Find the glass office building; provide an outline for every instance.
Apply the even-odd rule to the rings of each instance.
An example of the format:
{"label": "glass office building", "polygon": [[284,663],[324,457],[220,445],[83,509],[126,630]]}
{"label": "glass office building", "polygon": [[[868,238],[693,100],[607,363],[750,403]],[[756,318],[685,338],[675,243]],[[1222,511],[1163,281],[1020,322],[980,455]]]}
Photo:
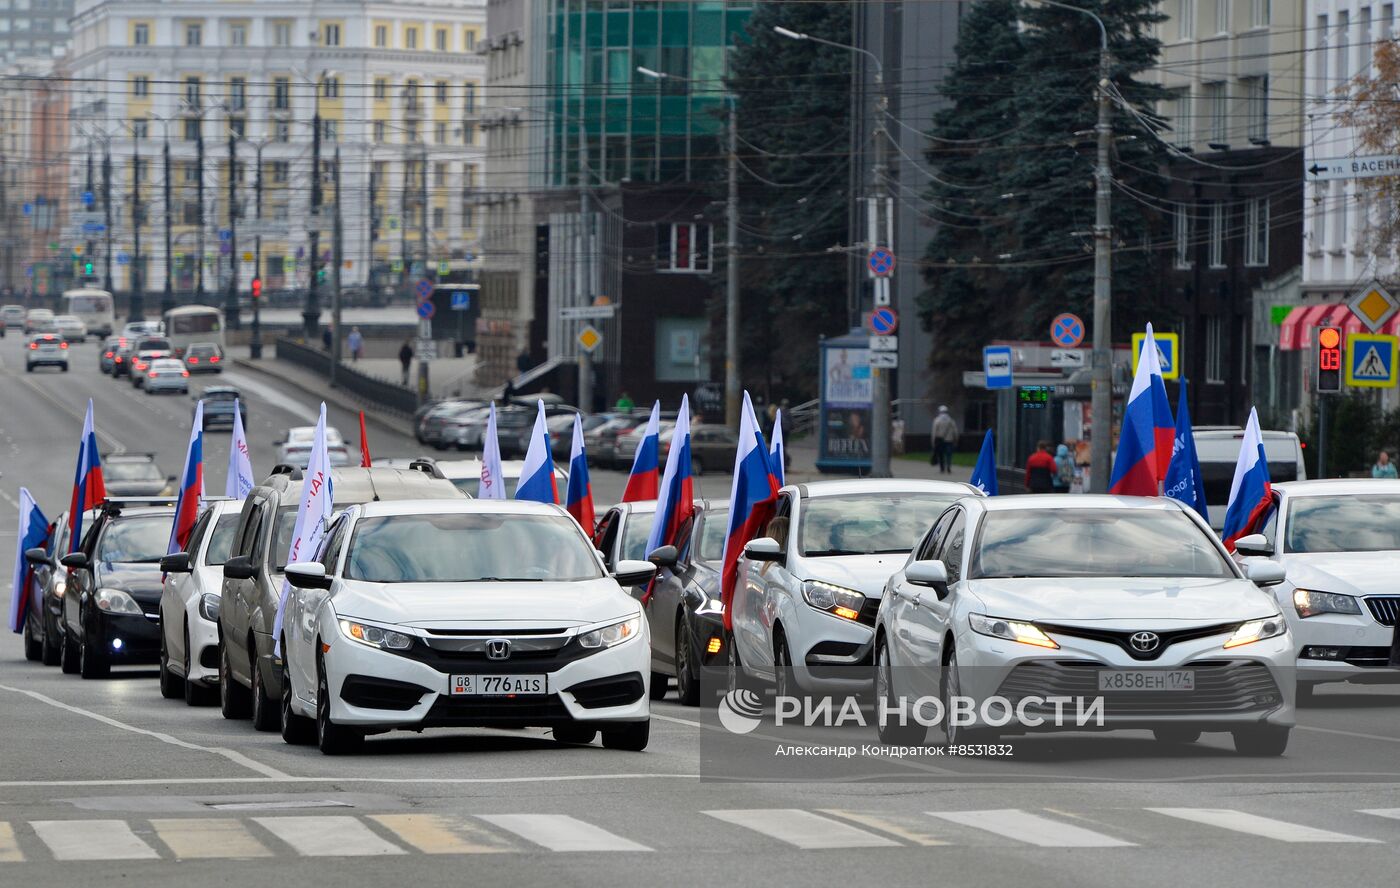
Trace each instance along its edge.
{"label": "glass office building", "polygon": [[[553,186],[577,185],[582,167],[591,183],[649,182],[680,183],[709,179],[722,159],[719,137],[724,125],[727,54],[736,41],[745,39],[744,27],[752,11],[752,3],[720,0],[543,0],[544,29],[535,32],[546,40],[546,92],[538,102],[546,118],[544,181]],[[639,66],[669,75],[659,81],[638,73]]]}

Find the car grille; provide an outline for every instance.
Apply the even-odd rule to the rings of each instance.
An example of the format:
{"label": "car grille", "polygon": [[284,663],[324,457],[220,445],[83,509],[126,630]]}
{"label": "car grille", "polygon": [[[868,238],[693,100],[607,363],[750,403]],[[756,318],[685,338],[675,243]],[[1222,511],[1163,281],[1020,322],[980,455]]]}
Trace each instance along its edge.
{"label": "car grille", "polygon": [[513,633],[500,633],[491,637],[507,637],[513,639],[509,657],[503,660],[490,660],[485,649],[485,641],[471,638],[431,639],[416,639],[412,648],[401,655],[424,663],[441,672],[449,674],[462,672],[468,669],[474,673],[497,674],[552,672],[567,664],[596,652],[596,649],[585,649],[572,637],[560,647],[555,639],[542,639],[536,644]]}
{"label": "car grille", "polygon": [[486,697],[440,695],[423,721],[425,727],[454,727],[497,726],[505,727],[546,726],[571,723],[572,719],[558,694],[544,696]]}
{"label": "car grille", "polygon": [[1374,619],[1383,626],[1391,627],[1395,625],[1397,618],[1400,613],[1400,596],[1377,596],[1365,598],[1364,600]]}
{"label": "car grille", "polygon": [[[1195,690],[1186,692],[1099,692],[1097,674],[1104,666],[1091,662],[1046,660],[1019,664],[1003,682],[997,693],[1016,704],[1023,696],[1104,698],[1104,717],[1111,721],[1143,716],[1183,716],[1246,713],[1268,710],[1280,704],[1282,696],[1268,668],[1256,662],[1223,660],[1190,663],[1182,667],[1195,672]],[[1044,715],[1052,714],[1055,708],[1051,705],[1039,708],[1028,707],[1028,711]]]}
{"label": "car grille", "polygon": [[880,598],[866,597],[857,617],[857,622],[869,626],[875,626],[876,620],[880,604]]}
{"label": "car grille", "polygon": [[1046,633],[1110,643],[1115,645],[1137,660],[1149,661],[1156,659],[1173,644],[1190,640],[1231,633],[1238,627],[1239,623],[1223,623],[1180,630],[1154,632],[1160,640],[1155,649],[1145,652],[1135,649],[1130,642],[1131,637],[1141,630],[1118,631],[1077,626],[1065,626],[1036,622],[1037,627]]}

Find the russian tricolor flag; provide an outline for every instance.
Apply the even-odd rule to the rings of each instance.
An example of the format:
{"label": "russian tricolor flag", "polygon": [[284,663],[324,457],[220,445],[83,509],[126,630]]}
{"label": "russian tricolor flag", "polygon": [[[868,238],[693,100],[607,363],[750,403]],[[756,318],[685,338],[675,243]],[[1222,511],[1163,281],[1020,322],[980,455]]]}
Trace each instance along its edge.
{"label": "russian tricolor flag", "polygon": [[777,477],[770,466],[768,452],[762,445],[761,435],[749,396],[745,393],[730,503],[729,520],[721,563],[722,601],[725,629],[732,628],[732,603],[738,579],[738,564],[744,545],[762,532],[775,511],[779,486]]}
{"label": "russian tricolor flag", "polygon": [[674,543],[678,531],[694,513],[694,498],[691,471],[691,440],[688,396],[683,395],[677,422],[672,434],[664,472],[657,493],[657,507],[645,551],[648,555],[657,548]]}
{"label": "russian tricolor flag", "polygon": [[772,439],[769,451],[770,471],[775,477],[780,488],[785,482],[785,461],[783,431],[782,426],[783,419],[781,407],[776,412],[771,435]]}
{"label": "russian tricolor flag", "polygon": [[1251,408],[1233,478],[1221,535],[1227,550],[1234,551],[1234,543],[1241,537],[1256,531],[1262,524],[1272,507],[1271,485],[1266,456],[1256,410]]}
{"label": "russian tricolor flag", "polygon": [[37,589],[33,582],[33,568],[24,556],[28,549],[44,546],[49,538],[50,525],[27,488],[21,487],[19,491],[19,519],[9,621],[9,628],[16,633],[22,632],[31,610],[37,614],[40,604],[37,599]]}
{"label": "russian tricolor flag", "polygon": [[107,498],[94,428],[92,399],[88,404],[81,438],[74,485],[70,505],[70,553],[78,550],[81,539],[83,518],[85,512],[96,507]]}
{"label": "russian tricolor flag", "polygon": [[540,399],[536,419],[514,497],[519,500],[530,500],[547,503],[559,503],[555,480],[544,404]]}
{"label": "russian tricolor flag", "polygon": [[660,404],[658,400],[653,406],[644,434],[635,454],[632,468],[622,498],[623,502],[656,500],[658,493],[659,457],[659,420]]}
{"label": "russian tricolor flag", "polygon": [[1135,376],[1124,413],[1118,451],[1112,469],[1108,493],[1120,495],[1158,496],[1169,466],[1175,437],[1174,424],[1162,376],[1152,325],[1148,323]]}
{"label": "russian tricolor flag", "polygon": [[167,554],[183,551],[186,547],[199,513],[200,505],[205,495],[202,452],[203,432],[203,399],[197,402],[178,493],[171,533],[167,548]]}
{"label": "russian tricolor flag", "polygon": [[565,501],[566,509],[589,535],[593,533],[595,522],[595,513],[586,457],[581,414],[575,414],[573,426],[568,478]]}

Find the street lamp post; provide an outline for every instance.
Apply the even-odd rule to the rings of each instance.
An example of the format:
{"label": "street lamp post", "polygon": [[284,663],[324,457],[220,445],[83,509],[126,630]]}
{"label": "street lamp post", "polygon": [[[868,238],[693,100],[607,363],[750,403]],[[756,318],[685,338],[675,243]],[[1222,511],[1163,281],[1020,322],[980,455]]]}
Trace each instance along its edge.
{"label": "street lamp post", "polygon": [[238,290],[238,282],[239,260],[237,239],[238,201],[237,189],[238,177],[236,145],[237,140],[231,124],[228,139],[228,199],[230,275],[225,295],[225,318],[230,327],[235,330],[240,329]]}
{"label": "street lamp post", "polygon": [[[319,267],[320,215],[322,201],[321,164],[321,146],[322,122],[319,103],[324,73],[316,78],[315,87],[312,144],[312,189],[310,197],[310,221],[311,229],[309,234],[310,258],[310,271],[307,294],[303,311],[303,333],[308,344],[314,342],[319,325],[320,315],[318,284]],[[335,331],[337,338],[340,331]]]}
{"label": "street lamp post", "polygon": [[164,238],[165,256],[164,261],[165,277],[162,295],[161,315],[174,308],[173,281],[172,195],[171,176],[171,159],[168,127],[170,119],[158,117],[152,113],[151,117],[161,123],[163,131],[163,146],[162,150],[163,172]]}
{"label": "street lamp post", "polygon": [[133,253],[130,272],[131,290],[129,304],[128,321],[144,321],[144,290],[143,261],[141,245],[141,226],[144,220],[140,193],[142,182],[141,174],[142,164],[139,135],[133,126],[133,188],[131,213],[133,234]]}
{"label": "street lamp post", "polygon": [[111,173],[110,138],[106,138],[103,143],[102,180],[104,219],[104,242],[105,288],[109,293],[113,292],[112,261],[112,230],[113,226],[111,192]]}
{"label": "street lamp post", "polygon": [[[255,175],[255,218],[257,223],[255,239],[254,280],[260,280],[263,272],[262,265],[262,240],[263,150],[267,142],[266,137],[257,143],[255,157],[256,168]],[[250,359],[261,359],[262,348],[260,308],[263,296],[258,292],[253,299],[253,315],[251,328],[250,351]]]}

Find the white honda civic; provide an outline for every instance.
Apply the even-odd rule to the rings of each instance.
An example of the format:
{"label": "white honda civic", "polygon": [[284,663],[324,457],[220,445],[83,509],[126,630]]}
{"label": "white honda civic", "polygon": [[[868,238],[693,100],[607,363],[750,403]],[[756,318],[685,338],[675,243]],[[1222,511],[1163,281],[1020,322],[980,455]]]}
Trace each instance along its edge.
{"label": "white honda civic", "polygon": [[[1241,754],[1280,755],[1294,723],[1294,653],[1287,623],[1266,587],[1284,580],[1283,568],[1264,561],[1240,570],[1199,515],[1171,499],[1085,495],[965,498],[942,515],[888,584],[876,622],[876,692],[888,717],[880,726],[881,739],[891,743],[922,742],[928,725],[940,722],[949,744],[989,742],[999,734],[1039,730],[1151,729],[1162,742],[1194,742],[1203,731],[1229,731]],[[960,710],[963,723],[946,716]]]}
{"label": "white honda civic", "polygon": [[611,576],[579,525],[559,506],[517,501],[384,501],[354,506],[337,516],[327,531],[317,561],[289,564],[284,574],[295,588],[284,619],[283,736],[289,742],[316,742],[325,754],[355,751],[368,733],[435,727],[548,727],[561,743],[590,743],[600,731],[604,747],[641,751],[649,742],[650,638],[640,606],[622,587],[644,582],[656,569],[647,562],[622,561]]}
{"label": "white honda civic", "polygon": [[189,705],[211,705],[218,700],[219,651],[218,618],[223,578],[222,565],[230,556],[233,539],[243,501],[221,498],[212,500],[197,519],[185,551],[166,556],[160,561],[164,577],[160,608],[162,635],[160,654],[160,689],[165,698],[184,698]]}

